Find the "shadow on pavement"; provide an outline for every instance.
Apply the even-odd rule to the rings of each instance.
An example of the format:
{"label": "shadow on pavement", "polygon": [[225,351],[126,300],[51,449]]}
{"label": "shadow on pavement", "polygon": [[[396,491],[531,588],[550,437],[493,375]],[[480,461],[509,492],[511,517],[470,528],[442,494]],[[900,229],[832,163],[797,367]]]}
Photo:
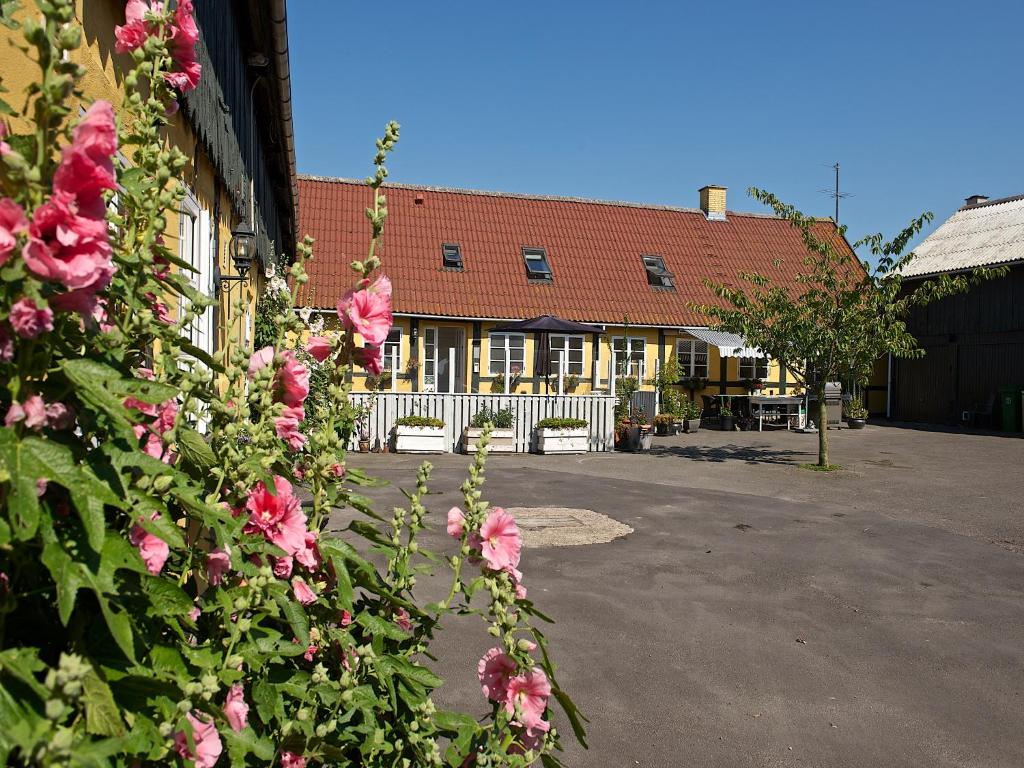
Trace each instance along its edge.
{"label": "shadow on pavement", "polygon": [[650,455],[659,458],[682,458],[694,461],[715,462],[717,463],[735,461],[751,464],[772,464],[795,465],[816,457],[816,453],[760,446],[743,446],[731,444],[723,446],[655,446],[651,448]]}

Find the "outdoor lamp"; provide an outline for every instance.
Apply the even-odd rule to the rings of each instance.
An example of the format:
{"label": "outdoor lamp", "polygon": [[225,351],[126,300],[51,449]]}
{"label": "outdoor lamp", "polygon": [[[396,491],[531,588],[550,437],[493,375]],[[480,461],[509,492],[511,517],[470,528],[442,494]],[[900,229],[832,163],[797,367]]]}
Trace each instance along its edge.
{"label": "outdoor lamp", "polygon": [[229,250],[232,260],[238,274],[244,279],[248,272],[254,259],[255,251],[255,234],[251,227],[243,220],[233,229]]}

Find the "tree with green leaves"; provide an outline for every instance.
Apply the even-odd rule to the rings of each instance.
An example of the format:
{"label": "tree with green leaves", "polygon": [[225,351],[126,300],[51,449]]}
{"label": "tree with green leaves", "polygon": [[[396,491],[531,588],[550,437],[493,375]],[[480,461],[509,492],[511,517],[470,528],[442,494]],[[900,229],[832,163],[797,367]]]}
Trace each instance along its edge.
{"label": "tree with green leaves", "polygon": [[[798,230],[807,253],[800,268],[785,285],[759,273],[741,273],[738,287],[706,279],[702,281],[722,303],[695,305],[713,327],[742,335],[748,343],[774,359],[818,401],[819,467],[829,468],[827,417],[824,394],[826,381],[849,381],[866,384],[878,360],[885,355],[917,359],[925,354],[907,328],[906,318],[912,309],[963,291],[982,280],[1004,274],[1005,270],[976,269],[970,274],[942,275],[907,288],[901,271],[913,259],[913,252],[903,253],[909,243],[933,217],[928,212],[915,219],[892,240],[886,241],[881,234],[872,234],[854,243],[852,250],[845,239],[846,227],[835,227],[830,220],[807,216],[767,191],[751,187],[748,193]],[[866,247],[876,264],[858,261],[854,249]]]}

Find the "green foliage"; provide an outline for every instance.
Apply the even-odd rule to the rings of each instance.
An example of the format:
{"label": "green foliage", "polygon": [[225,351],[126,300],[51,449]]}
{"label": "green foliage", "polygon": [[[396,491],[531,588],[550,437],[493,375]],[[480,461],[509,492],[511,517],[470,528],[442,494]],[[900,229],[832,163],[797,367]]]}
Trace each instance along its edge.
{"label": "green foliage", "polygon": [[500,429],[511,429],[514,423],[514,417],[511,409],[506,409],[492,410],[484,405],[473,417],[469,425],[474,428],[482,428],[488,425]]}
{"label": "green foliage", "polygon": [[614,412],[617,421],[628,417],[630,409],[632,396],[640,389],[640,382],[638,378],[634,376],[624,376],[616,379],[616,404]]}
{"label": "green foliage", "polygon": [[574,418],[564,418],[550,417],[538,421],[535,425],[535,429],[551,429],[555,430],[566,429],[576,429],[588,427],[588,423],[586,420]]}
{"label": "green foliage", "polygon": [[865,419],[868,415],[868,411],[862,402],[854,400],[846,404],[844,408],[845,417],[852,419]]}
{"label": "green foliage", "polygon": [[[703,281],[723,303],[696,306],[714,327],[742,335],[750,345],[758,348],[787,369],[798,385],[806,388],[822,405],[814,420],[825,424],[824,385],[830,381],[867,382],[877,361],[888,353],[898,357],[921,357],[924,353],[904,322],[912,309],[968,289],[971,285],[1006,271],[979,269],[968,275],[945,275],[915,284],[914,288],[904,287],[902,269],[913,259],[913,252],[903,253],[910,240],[932,219],[931,213],[922,215],[890,241],[875,233],[854,244],[868,248],[877,261],[875,268],[857,261],[845,242],[845,230],[805,215],[768,192],[752,188],[749,193],[796,229],[807,252],[801,267],[791,278],[793,285],[781,285],[758,273],[741,273],[739,286]],[[828,465],[828,430],[819,429],[819,465]]]}
{"label": "green foliage", "polygon": [[418,415],[406,415],[395,420],[395,426],[423,427],[440,428],[444,426],[443,420],[437,418]]}

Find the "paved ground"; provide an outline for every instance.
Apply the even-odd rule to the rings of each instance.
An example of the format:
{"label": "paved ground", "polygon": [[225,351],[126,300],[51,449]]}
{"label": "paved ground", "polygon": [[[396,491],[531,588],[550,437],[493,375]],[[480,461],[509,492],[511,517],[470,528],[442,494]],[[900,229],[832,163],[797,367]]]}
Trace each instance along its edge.
{"label": "paved ground", "polygon": [[[521,563],[532,598],[558,622],[547,631],[557,656],[561,681],[590,718],[591,751],[570,747],[564,761],[571,767],[676,766],[1024,766],[1024,440],[873,426],[861,432],[832,432],[834,460],[847,468],[832,474],[813,473],[796,465],[814,459],[815,437],[786,433],[701,433],[657,440],[652,455],[495,456],[489,464],[486,497],[503,506],[588,508],[634,528],[634,533],[602,545],[527,549]],[[439,642],[443,701],[485,709],[473,674],[476,660],[490,644],[479,625],[459,622]],[[467,457],[431,457],[436,467],[429,506],[439,522],[457,497]],[[379,476],[409,484],[415,457],[369,455],[350,458]],[[394,487],[372,491],[387,507],[402,500]],[[438,533],[427,541],[442,548],[446,538]]]}

